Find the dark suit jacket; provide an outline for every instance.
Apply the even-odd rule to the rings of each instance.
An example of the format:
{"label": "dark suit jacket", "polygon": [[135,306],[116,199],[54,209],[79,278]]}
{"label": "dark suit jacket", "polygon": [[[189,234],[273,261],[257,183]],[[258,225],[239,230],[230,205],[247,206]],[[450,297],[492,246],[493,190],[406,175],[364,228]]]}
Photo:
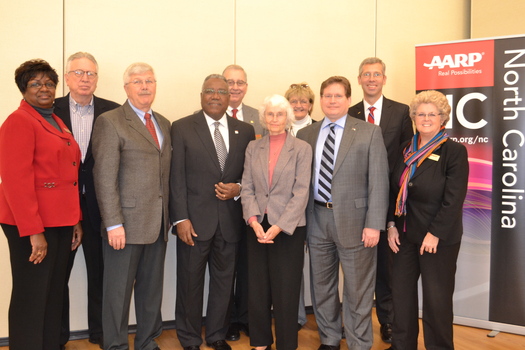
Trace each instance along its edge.
{"label": "dark suit jacket", "polygon": [[127,100],[123,105],[98,117],[94,127],[92,139],[95,164],[93,172],[97,197],[103,222],[102,236],[107,238],[107,227],[124,224],[126,235],[126,244],[151,244],[157,241],[162,226],[164,240],[168,240],[167,233],[170,227],[168,207],[169,195],[169,177],[171,158],[170,122],[156,111],[153,114],[163,134],[163,142],[160,148]]}
{"label": "dark suit jacket", "polygon": [[186,219],[190,219],[197,236],[192,239],[204,241],[211,239],[219,225],[224,239],[228,242],[233,243],[239,240],[245,226],[242,217],[241,201],[232,199],[223,201],[216,198],[214,185],[219,182],[228,183],[236,183],[241,181],[242,177],[246,148],[249,142],[255,138],[253,126],[233,118],[227,118],[229,133],[229,151],[224,170],[221,174],[220,167],[212,137],[203,112],[199,111],[195,114],[178,120],[173,123],[171,132],[173,149],[173,155],[171,175],[170,206],[171,223]]}
{"label": "dark suit jacket", "polygon": [[[421,244],[428,231],[439,238],[439,245],[450,245],[460,242],[463,233],[462,218],[462,210],[467,190],[469,169],[467,151],[464,145],[455,142],[449,139],[438,149],[433,153],[439,157],[438,161],[428,158],[419,166],[410,181],[407,200],[406,235],[411,243]],[[400,153],[391,178],[391,203],[389,213],[389,221],[394,220],[401,235],[404,225],[404,217],[394,217],[395,201],[399,192],[399,180],[405,167],[402,153]]]}
{"label": "dark suit jacket", "polygon": [[78,191],[78,171],[80,159],[80,151],[70,131],[56,115],[52,116],[62,131],[58,130],[23,99],[20,107],[9,116],[2,125],[0,131],[0,223],[17,226],[20,236],[27,236],[44,232],[44,227],[72,226],[78,223],[81,219]]}
{"label": "dark suit jacket", "polygon": [[[400,145],[409,140],[410,140],[414,133],[412,123],[412,121],[409,116],[409,107],[406,105],[383,97],[383,103],[380,122],[380,126],[382,130],[383,139],[387,150],[389,168],[391,173],[399,154],[402,150]],[[348,114],[356,118],[366,121],[366,114],[364,110],[364,103],[361,101],[349,109]]]}
{"label": "dark suit jacket", "polygon": [[[84,162],[81,162],[79,170],[79,189],[81,192],[84,188],[87,205],[87,213],[89,217],[84,217],[83,220],[90,220],[94,228],[99,228],[101,224],[100,214],[95,192],[93,176],[94,159],[92,153],[92,144],[91,137]],[[56,99],[54,103],[54,112],[64,123],[72,131],[72,126],[70,113],[69,98],[69,92],[66,96]],[[99,115],[103,113],[119,107],[120,105],[112,101],[93,96],[94,110],[93,126]]]}

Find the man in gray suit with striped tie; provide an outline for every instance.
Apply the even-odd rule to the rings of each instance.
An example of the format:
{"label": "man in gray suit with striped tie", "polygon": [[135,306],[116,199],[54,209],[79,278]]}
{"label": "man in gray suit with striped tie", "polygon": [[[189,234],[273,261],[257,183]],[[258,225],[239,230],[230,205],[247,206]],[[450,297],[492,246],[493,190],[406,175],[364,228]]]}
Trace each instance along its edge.
{"label": "man in gray suit with striped tie", "polygon": [[[344,323],[348,348],[358,350],[370,349],[373,342],[371,315],[374,293],[376,266],[376,251],[380,230],[385,228],[385,217],[388,207],[388,176],[387,155],[380,128],[347,115],[351,100],[351,89],[349,81],[345,77],[333,76],[324,81],[321,86],[321,107],[326,116],[321,122],[315,123],[299,131],[298,138],[305,140],[312,146],[314,156],[309,204],[307,208],[307,226],[310,255],[313,305],[321,341],[320,350],[340,350],[341,324]],[[338,288],[340,263],[344,274],[343,295],[343,321],[341,317]]]}

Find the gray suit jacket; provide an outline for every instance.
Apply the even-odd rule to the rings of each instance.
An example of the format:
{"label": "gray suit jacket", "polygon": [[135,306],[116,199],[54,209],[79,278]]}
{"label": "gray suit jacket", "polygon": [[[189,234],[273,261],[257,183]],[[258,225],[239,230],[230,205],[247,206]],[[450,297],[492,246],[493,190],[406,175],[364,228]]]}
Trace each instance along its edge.
{"label": "gray suit jacket", "polygon": [[[362,232],[365,227],[381,230],[385,228],[385,219],[388,207],[388,164],[386,151],[379,127],[348,116],[335,163],[332,184],[333,213],[338,237],[342,245],[347,248],[355,247],[361,245]],[[300,130],[297,137],[304,140],[311,144],[314,154],[322,122],[318,122]],[[313,197],[314,175],[312,175],[310,198],[307,209],[307,226],[309,231],[318,229],[313,213],[314,202]],[[316,168],[314,163],[312,169]]]}
{"label": "gray suit jacket", "polygon": [[267,134],[267,130],[262,127],[260,123],[258,110],[245,104],[244,103],[242,109],[243,117],[243,121],[253,126],[255,131],[256,137],[257,138],[259,138]]}
{"label": "gray suit jacket", "polygon": [[250,142],[247,148],[242,182],[243,186],[242,196],[243,215],[246,223],[251,216],[257,216],[257,220],[261,224],[266,210],[269,224],[279,226],[286,234],[292,234],[298,226],[306,226],[305,211],[308,199],[311,173],[312,153],[310,145],[305,142],[294,137],[288,133],[273,173],[271,187],[268,186],[269,140],[269,135],[257,140]]}
{"label": "gray suit jacket", "polygon": [[95,122],[92,139],[95,163],[94,172],[95,187],[102,218],[102,235],[107,239],[106,227],[124,223],[126,234],[126,244],[150,244],[156,242],[163,224],[164,239],[167,240],[167,232],[170,228],[169,223],[168,203],[169,195],[169,179],[171,152],[170,122],[161,115],[155,112],[153,114],[162,132],[163,140],[160,151],[146,127],[127,102],[118,108],[100,115]]}

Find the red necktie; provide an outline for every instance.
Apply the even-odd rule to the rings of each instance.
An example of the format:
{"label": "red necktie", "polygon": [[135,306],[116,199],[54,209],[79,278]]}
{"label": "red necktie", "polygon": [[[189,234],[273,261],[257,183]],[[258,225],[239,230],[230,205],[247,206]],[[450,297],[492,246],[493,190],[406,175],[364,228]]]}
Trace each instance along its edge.
{"label": "red necktie", "polygon": [[374,115],[373,113],[376,108],[372,106],[369,108],[369,112],[367,120],[370,123],[375,124],[375,120]]}
{"label": "red necktie", "polygon": [[233,109],[232,110],[232,117],[236,119],[237,119],[237,115],[236,117],[238,111],[239,110],[235,108]]}
{"label": "red necktie", "polygon": [[160,147],[154,124],[153,123],[151,119],[151,115],[148,113],[146,113],[145,116],[146,123],[146,127],[150,133],[154,140],[157,146],[160,148]]}

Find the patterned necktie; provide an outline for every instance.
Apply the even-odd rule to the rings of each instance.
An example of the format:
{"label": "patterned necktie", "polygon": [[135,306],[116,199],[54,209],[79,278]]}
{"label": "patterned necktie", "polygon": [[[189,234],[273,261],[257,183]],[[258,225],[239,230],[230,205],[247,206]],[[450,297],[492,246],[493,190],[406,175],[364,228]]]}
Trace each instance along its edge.
{"label": "patterned necktie", "polygon": [[146,127],[150,133],[154,140],[158,148],[159,147],[160,148],[159,142],[158,139],[156,132],[155,127],[152,120],[151,119],[151,115],[148,113],[146,113],[144,117],[145,117],[146,123]]}
{"label": "patterned necktie", "polygon": [[236,108],[232,109],[232,117],[236,119],[237,119],[237,114],[238,110],[239,109]]}
{"label": "patterned necktie", "polygon": [[372,124],[375,124],[375,120],[374,115],[373,113],[376,108],[372,106],[370,107],[369,108],[369,112],[368,116],[367,121]]}
{"label": "patterned necktie", "polygon": [[216,151],[220,165],[221,170],[223,172],[226,161],[228,154],[226,146],[223,138],[222,135],[219,130],[220,122],[215,122],[214,139]]}
{"label": "patterned necktie", "polygon": [[333,171],[334,161],[335,139],[335,123],[329,123],[330,131],[325,141],[322,153],[322,156],[320,165],[318,191],[319,196],[323,198],[327,202],[329,202],[331,198],[331,186]]}

